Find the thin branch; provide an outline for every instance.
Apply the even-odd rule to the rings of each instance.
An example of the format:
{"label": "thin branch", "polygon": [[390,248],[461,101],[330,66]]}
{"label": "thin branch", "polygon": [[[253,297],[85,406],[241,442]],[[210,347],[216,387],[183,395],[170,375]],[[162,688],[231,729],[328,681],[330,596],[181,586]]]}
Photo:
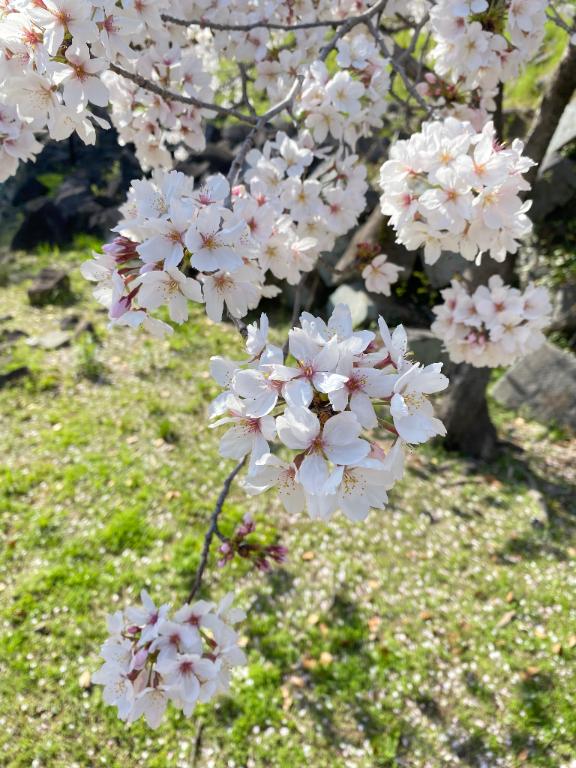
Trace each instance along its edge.
{"label": "thin branch", "polygon": [[319,28],[333,28],[346,26],[350,29],[367,18],[370,18],[386,5],[387,0],[379,0],[376,4],[358,16],[341,19],[325,20],[319,20],[311,22],[301,22],[294,24],[286,24],[274,22],[264,19],[244,24],[228,24],[211,21],[207,19],[185,20],[163,13],[160,17],[165,21],[180,26],[197,26],[217,31],[230,31],[247,32],[257,29],[264,29],[286,31],[292,31]]}
{"label": "thin branch", "polygon": [[171,91],[135,73],[132,73],[111,62],[108,68],[115,73],[133,82],[140,87],[162,97],[163,99],[181,102],[201,109],[205,109],[211,111],[230,117],[234,117],[244,122],[254,125],[257,121],[256,117],[248,115],[233,108],[228,108],[212,103],[205,102],[194,97],[188,96]]}
{"label": "thin branch", "polygon": [[401,53],[397,60],[401,64],[404,60],[412,55],[416,47],[420,34],[420,33],[429,20],[429,15],[427,12],[414,28],[414,29],[409,46]]}
{"label": "thin branch", "polygon": [[330,42],[320,50],[319,59],[325,61],[330,52],[336,47],[338,41],[346,35],[351,29],[360,24],[365,24],[369,27],[372,23],[372,17],[376,15],[385,8],[388,0],[380,0],[363,13],[355,17],[351,17],[344,21]]}
{"label": "thin branch", "polygon": [[[302,296],[304,287],[308,277],[309,273],[304,272],[295,288],[295,290],[292,311],[289,329],[290,330],[295,327],[302,305]],[[289,338],[287,338],[283,346],[283,359],[285,360],[288,354],[289,348]]]}
{"label": "thin branch", "polygon": [[554,5],[550,1],[549,6],[549,11],[547,14],[547,18],[570,35],[574,34],[575,29],[568,24],[562,17]]}
{"label": "thin branch", "polygon": [[224,482],[223,486],[210,519],[210,524],[205,536],[200,563],[197,569],[192,587],[186,601],[189,604],[194,598],[201,585],[203,575],[206,568],[211,544],[218,527],[218,518],[222,511],[224,503],[229,493],[233,480],[247,462],[245,456],[236,466],[228,476]]}
{"label": "thin branch", "polygon": [[380,49],[384,57],[390,60],[390,63],[393,69],[400,77],[405,87],[409,93],[424,110],[428,116],[435,110],[429,107],[410,81],[404,67],[399,60],[402,54],[398,57],[391,56],[390,52],[380,32],[374,25],[371,20],[367,20],[366,25]]}
{"label": "thin branch", "polygon": [[248,87],[249,79],[246,68],[245,64],[238,63],[238,67],[240,74],[241,80],[242,98],[241,105],[244,105],[249,111],[251,115],[257,117],[257,113],[254,107],[250,101],[248,93]]}

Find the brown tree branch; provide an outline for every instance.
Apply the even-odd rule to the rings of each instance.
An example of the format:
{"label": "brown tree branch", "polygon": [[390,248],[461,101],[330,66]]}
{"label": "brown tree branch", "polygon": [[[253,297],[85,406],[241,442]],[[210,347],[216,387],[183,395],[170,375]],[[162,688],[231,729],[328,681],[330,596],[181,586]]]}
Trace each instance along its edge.
{"label": "brown tree branch", "polygon": [[211,111],[230,117],[234,117],[244,122],[254,125],[257,121],[256,117],[241,112],[233,108],[227,108],[213,103],[205,102],[196,98],[177,93],[163,87],[135,73],[130,72],[110,62],[109,69],[120,76],[125,78],[133,82],[140,87],[158,95],[165,99],[180,102],[203,109]]}
{"label": "brown tree branch", "polygon": [[380,0],[363,13],[356,16],[342,19],[324,20],[319,20],[311,22],[302,22],[294,24],[281,24],[264,19],[244,24],[228,24],[210,21],[209,19],[185,20],[177,18],[168,14],[162,14],[161,18],[165,21],[180,26],[197,26],[217,31],[230,31],[247,32],[261,28],[273,30],[292,31],[309,29],[348,26],[349,29],[365,20],[370,18],[385,7],[387,0]]}
{"label": "brown tree branch", "polygon": [[206,568],[211,544],[218,527],[218,519],[222,511],[224,503],[229,493],[233,480],[247,462],[245,456],[236,466],[228,476],[223,485],[210,519],[210,524],[205,536],[200,562],[195,575],[192,587],[186,601],[188,604],[192,601],[199,590],[204,572]]}

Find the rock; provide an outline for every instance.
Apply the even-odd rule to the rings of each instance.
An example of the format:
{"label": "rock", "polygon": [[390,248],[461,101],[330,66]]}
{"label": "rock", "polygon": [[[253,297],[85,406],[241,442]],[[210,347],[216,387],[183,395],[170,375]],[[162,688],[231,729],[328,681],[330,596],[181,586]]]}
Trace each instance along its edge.
{"label": "rock", "polygon": [[547,150],[547,159],[553,154],[569,143],[576,139],[576,102],[572,102],[566,107],[556,128]]}
{"label": "rock", "polygon": [[513,409],[525,409],[530,416],[538,420],[548,423],[552,422],[576,431],[576,357],[559,349],[546,341],[537,351],[517,362],[499,381],[494,388],[493,395],[498,402],[505,407]]}
{"label": "rock", "polygon": [[530,210],[530,218],[536,222],[543,221],[551,212],[568,204],[576,196],[576,162],[564,157],[553,155],[550,160],[543,165],[532,191],[533,204]]}
{"label": "rock", "polygon": [[28,376],[31,374],[30,369],[26,366],[21,366],[4,373],[0,373],[0,388],[12,382]]}
{"label": "rock", "polygon": [[437,262],[431,265],[424,263],[424,271],[428,278],[433,288],[442,288],[448,285],[455,274],[462,273],[471,267],[471,262],[465,259],[459,254],[451,252],[443,252]]}
{"label": "rock", "polygon": [[442,341],[438,338],[429,330],[417,328],[406,328],[408,339],[408,347],[414,354],[414,360],[425,365],[437,362],[442,362],[446,365],[449,360],[448,354],[443,349]]}
{"label": "rock", "polygon": [[76,328],[82,319],[81,315],[76,313],[72,313],[67,315],[62,318],[60,322],[60,326],[61,330],[72,330]]}
{"label": "rock", "polygon": [[5,329],[0,332],[0,344],[5,345],[11,344],[21,338],[28,336],[27,332],[17,329]]}
{"label": "rock", "polygon": [[552,321],[549,330],[556,330],[570,334],[576,332],[576,282],[567,282],[561,286],[552,297],[553,308]]}
{"label": "rock", "polygon": [[357,327],[365,324],[367,320],[372,320],[376,318],[378,314],[375,304],[369,295],[360,284],[356,284],[350,285],[346,284],[338,287],[329,297],[327,310],[330,315],[336,306],[341,303],[348,305],[351,313],[353,326]]}
{"label": "rock", "polygon": [[37,277],[32,286],[27,291],[31,306],[40,307],[50,304],[56,304],[69,303],[73,297],[70,287],[70,282],[68,274],[63,270],[57,267],[48,267],[43,269]]}
{"label": "rock", "polygon": [[11,246],[12,250],[31,250],[44,243],[61,246],[65,244],[68,238],[65,222],[59,210],[51,200],[42,198],[31,201],[26,207],[25,218],[12,239]]}
{"label": "rock", "polygon": [[397,298],[393,295],[389,297],[379,294],[373,294],[369,294],[376,308],[376,316],[381,315],[391,327],[402,324],[406,327],[429,327],[430,323],[430,311],[426,308],[414,302],[408,297]]}
{"label": "rock", "polygon": [[36,337],[31,337],[27,342],[28,346],[37,347],[47,350],[55,350],[69,345],[72,339],[72,335],[70,333],[63,331],[52,331],[42,336]]}
{"label": "rock", "polygon": [[29,176],[24,181],[17,189],[13,197],[11,202],[13,206],[19,206],[39,197],[46,195],[48,189],[34,176]]}
{"label": "rock", "polygon": [[100,206],[96,209],[94,206],[88,218],[84,232],[98,236],[110,238],[112,228],[117,225],[121,217],[120,213],[116,207],[106,207]]}

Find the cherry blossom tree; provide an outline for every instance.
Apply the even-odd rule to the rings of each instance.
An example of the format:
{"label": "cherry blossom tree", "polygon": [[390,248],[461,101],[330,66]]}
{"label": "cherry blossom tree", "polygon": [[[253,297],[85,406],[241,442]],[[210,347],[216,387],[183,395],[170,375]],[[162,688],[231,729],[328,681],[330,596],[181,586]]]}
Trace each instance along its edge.
{"label": "cherry blossom tree", "polygon": [[[192,301],[215,323],[231,321],[243,338],[247,357],[238,361],[217,357],[205,362],[221,391],[209,408],[210,425],[220,430],[220,455],[235,461],[208,522],[200,562],[182,607],[156,606],[144,591],[141,606],[127,607],[109,618],[109,637],[102,647],[103,665],[94,676],[122,720],[158,726],[169,702],[190,717],[196,705],[228,690],[232,669],[247,662],[235,626],[245,615],[228,594],[218,603],[198,599],[216,538],[220,567],[238,555],[264,571],[287,556],[281,544],[263,545],[254,538],[256,523],[247,517],[229,538],[218,525],[229,490],[236,478],[249,496],[272,491],[289,511],[323,522],[340,512],[355,524],[386,505],[388,493],[403,475],[406,450],[445,434],[452,443],[484,427],[487,371],[538,349],[551,305],[543,287],[513,287],[515,256],[529,230],[530,187],[576,81],[576,50],[571,10],[544,0],[288,0],[1,0],[0,5],[0,182],[37,156],[46,137],[61,141],[75,133],[87,144],[113,123],[121,143],[132,143],[146,177],[133,181],[111,241],[81,267],[85,278],[95,283],[94,299],[107,308],[110,326],[129,326],[133,345],[143,332],[162,338],[187,320]],[[390,330],[382,317],[376,330],[354,329],[349,308],[339,304],[326,320],[302,303],[306,288],[338,238],[353,231],[365,209],[371,172],[359,152],[359,141],[385,129],[397,131],[400,117],[403,137],[394,141],[379,170],[381,212],[399,242],[432,264],[447,251],[457,251],[470,262],[470,273],[445,290],[433,326],[455,364],[456,396],[443,423],[430,400],[450,384],[439,362],[423,366],[412,358],[403,326]],[[527,141],[502,142],[502,90],[539,51],[548,19],[570,35],[565,56],[544,98]],[[244,124],[248,131],[226,175],[210,175],[199,185],[173,166],[205,148],[205,124],[223,119]],[[365,247],[358,268],[369,290],[389,295],[402,270],[377,248]],[[244,317],[293,285],[292,323],[283,347],[272,342],[265,312],[248,324]]]}

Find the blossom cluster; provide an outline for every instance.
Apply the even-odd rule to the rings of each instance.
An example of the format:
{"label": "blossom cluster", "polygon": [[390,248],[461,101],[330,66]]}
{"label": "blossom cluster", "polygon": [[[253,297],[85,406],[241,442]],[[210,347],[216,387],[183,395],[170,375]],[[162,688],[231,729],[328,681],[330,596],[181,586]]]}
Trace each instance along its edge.
{"label": "blossom cluster", "polygon": [[158,728],[169,701],[189,718],[197,703],[205,703],[229,689],[231,670],[247,663],[245,653],[238,645],[239,637],[233,626],[246,617],[244,611],[232,607],[233,596],[229,593],[218,605],[204,600],[185,604],[171,616],[168,603],[157,607],[144,589],[141,594],[142,605],[129,607],[108,617],[108,627],[110,635],[100,649],[104,663],[92,676],[92,682],[104,685],[103,698],[106,703],[117,707],[119,719],[131,723],[143,716],[151,728]]}
{"label": "blossom cluster", "polygon": [[[228,426],[220,442],[220,455],[237,460],[249,455],[248,472],[243,484],[249,494],[258,494],[274,486],[287,511],[294,513],[306,509],[312,518],[327,519],[340,508],[351,521],[363,520],[372,508],[384,509],[388,491],[403,474],[405,444],[418,444],[445,433],[444,425],[433,415],[433,407],[426,395],[444,390],[449,381],[441,372],[441,362],[424,366],[407,359],[407,336],[401,325],[391,334],[383,318],[379,319],[379,339],[372,331],[354,331],[349,308],[340,303],[327,322],[304,311],[300,317],[300,326],[289,331],[288,347],[290,358],[285,361],[283,350],[268,341],[268,321],[266,315],[249,327],[246,346],[249,358],[242,363],[215,356],[211,362],[212,375],[224,391],[213,401],[210,411],[213,427]],[[378,428],[394,437],[387,452],[370,433]],[[277,441],[287,459],[271,452],[271,442]]]}
{"label": "blossom cluster", "polygon": [[[175,157],[183,160],[190,151],[202,151],[206,145],[202,119],[215,116],[214,103],[230,108],[241,102],[249,82],[251,99],[283,99],[300,78],[303,87],[297,89],[293,111],[321,144],[329,135],[353,146],[358,138],[381,126],[389,87],[388,62],[364,28],[354,27],[336,41],[335,72],[328,74],[321,51],[326,42],[326,27],[289,31],[259,27],[247,31],[211,30],[210,23],[228,24],[233,20],[293,25],[321,17],[327,21],[362,13],[370,4],[350,0],[313,2],[264,4],[258,0],[235,0],[208,4],[189,0],[171,3],[166,0],[47,0],[40,2],[12,0],[0,6],[0,104],[14,106],[19,120],[32,131],[61,141],[76,132],[85,143],[95,142],[95,125],[108,128],[108,123],[92,109],[111,105],[111,118],[122,143],[133,142],[143,168],[172,168]],[[32,160],[31,145],[16,144],[10,135],[10,151],[0,150],[0,176],[12,175],[15,160]],[[231,78],[226,62],[234,61],[250,73],[243,78],[238,70]],[[173,23],[163,16],[166,12],[181,20],[198,19],[198,24]]]}
{"label": "blossom cluster", "polygon": [[480,286],[471,294],[461,282],[453,280],[450,287],[441,292],[444,303],[433,308],[436,318],[431,327],[432,332],[442,339],[451,359],[456,363],[465,362],[477,367],[509,366],[519,358],[537,350],[545,340],[542,330],[549,323],[551,308],[548,292],[544,287],[529,284],[524,291],[505,285],[500,275],[493,275],[486,286]]}
{"label": "blossom cluster", "polygon": [[207,315],[217,323],[225,312],[238,319],[257,306],[262,296],[273,297],[280,289],[266,282],[267,275],[297,285],[303,273],[313,270],[320,252],[332,248],[335,238],[353,227],[365,203],[366,171],[353,155],[331,158],[314,178],[302,178],[315,158],[305,132],[297,142],[280,131],[274,141],[266,142],[262,150],[253,149],[247,156],[248,166],[244,184],[231,189],[223,175],[211,176],[196,190],[192,179],[177,171],[155,171],[151,179],[133,181],[126,204],[121,208],[123,217],[116,229],[120,236],[81,267],[85,277],[98,283],[94,296],[108,308],[112,324],[142,326],[157,336],[173,331],[171,326],[150,314],[165,305],[173,322],[182,324],[188,317],[188,301],[205,302]]}
{"label": "blossom cluster", "polygon": [[509,147],[498,143],[493,125],[490,121],[478,133],[470,123],[449,117],[443,120],[424,123],[420,132],[414,134],[407,140],[398,140],[391,148],[389,158],[380,169],[381,208],[396,231],[398,241],[412,251],[423,246],[425,261],[433,265],[444,251],[458,252],[471,262],[485,252],[498,261],[503,261],[508,253],[516,253],[519,239],[531,231],[531,223],[526,214],[532,201],[523,202],[519,193],[530,188],[522,176],[534,163],[523,155],[523,143],[516,138]]}
{"label": "blossom cluster", "polygon": [[359,138],[368,135],[383,126],[382,117],[386,110],[387,98],[390,86],[389,61],[381,55],[373,39],[358,28],[345,38],[338,41],[336,61],[338,68],[335,74],[330,74],[324,61],[316,60],[307,68],[301,93],[296,100],[296,113],[304,117],[304,124],[310,131],[315,141],[322,144],[328,136],[344,141],[353,148]]}
{"label": "blossom cluster", "polygon": [[[11,149],[6,149],[7,139],[0,135],[0,178],[5,178],[15,171],[14,160],[30,160],[41,148],[25,138],[30,132],[48,131],[52,139],[63,140],[75,131],[87,144],[95,141],[94,123],[106,128],[109,124],[91,111],[90,106],[105,107],[108,103],[108,91],[99,75],[106,67],[106,40],[111,45],[115,27],[109,20],[117,17],[106,0],[94,3],[87,0],[46,0],[42,2],[22,2],[4,3],[0,12],[0,109],[9,105],[15,109],[23,139],[17,142],[8,134],[8,144]],[[134,11],[126,11],[126,20],[118,23],[118,34],[138,27]]]}
{"label": "blossom cluster", "polygon": [[537,51],[543,39],[548,0],[506,0],[502,2],[490,2],[486,0],[437,0],[430,12],[430,29],[436,44],[432,52],[436,73],[455,82],[462,79],[468,88],[481,88],[488,91],[495,89],[499,82],[509,81],[517,77],[521,68]]}

